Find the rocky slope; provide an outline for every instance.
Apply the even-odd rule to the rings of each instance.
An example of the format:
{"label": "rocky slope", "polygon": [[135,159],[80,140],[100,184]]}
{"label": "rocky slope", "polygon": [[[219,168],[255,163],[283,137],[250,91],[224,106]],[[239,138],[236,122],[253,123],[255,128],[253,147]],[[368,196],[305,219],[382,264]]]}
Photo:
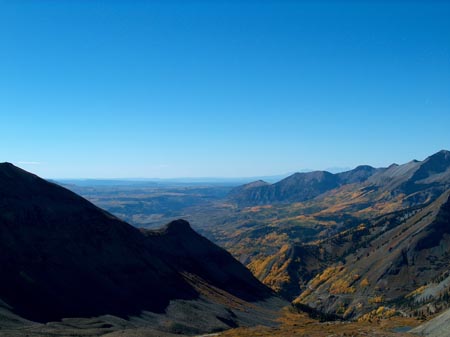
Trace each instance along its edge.
{"label": "rocky slope", "polygon": [[[354,170],[330,176],[338,186],[306,201],[298,202],[274,202],[262,205],[255,205],[251,198],[238,205],[238,210],[228,216],[231,220],[223,222],[221,226],[211,229],[214,238],[248,266],[259,279],[287,298],[292,300],[305,290],[306,285],[315,274],[334,263],[344,260],[349,251],[363,236],[368,236],[364,240],[372,240],[367,234],[367,227],[385,219],[395,217],[402,218],[401,214],[408,214],[433,203],[446,191],[450,189],[450,151],[441,151],[421,161],[414,160],[402,165],[394,164],[387,168],[375,169],[369,166],[360,166]],[[263,186],[249,187],[253,194],[270,188],[275,189],[277,184]],[[289,188],[282,195],[295,195],[290,193],[303,187],[302,182],[295,187]],[[319,178],[325,176],[309,173],[309,177]],[[287,186],[288,178],[278,184]],[[246,203],[251,203],[247,208]]]}
{"label": "rocky slope", "polygon": [[[412,314],[426,315],[437,309],[442,310],[444,304],[443,297],[448,292],[450,284],[447,280],[450,261],[450,207],[449,192],[446,192],[434,202],[426,206],[393,213],[368,222],[355,229],[341,233],[333,239],[341,251],[336,249],[336,257],[342,261],[333,264],[308,282],[307,288],[296,300],[321,310],[340,314],[346,317],[358,316],[383,306],[399,309]],[[326,244],[320,243],[322,249],[327,249]]]}
{"label": "rocky slope", "polygon": [[[258,312],[264,308],[249,304],[272,300],[280,304],[271,291],[260,283],[251,273],[228,253],[193,231],[186,221],[176,221],[157,231],[141,231],[118,219],[64,188],[41,179],[10,164],[0,164],[0,246],[2,250],[0,257],[0,302],[2,310],[0,314],[0,326],[4,329],[16,323],[21,330],[26,322],[43,322],[56,321],[69,317],[99,317],[110,315],[128,322],[130,317],[148,316],[135,326],[145,325],[143,321],[151,321],[153,326],[165,331],[195,333],[245,324],[255,324],[266,318]],[[204,322],[192,318],[202,314],[210,321]],[[102,325],[108,330],[117,325],[110,322]],[[194,315],[190,319],[185,317],[190,312]]]}
{"label": "rocky slope", "polygon": [[437,316],[414,329],[410,331],[416,335],[430,337],[446,337],[450,336],[450,308]]}

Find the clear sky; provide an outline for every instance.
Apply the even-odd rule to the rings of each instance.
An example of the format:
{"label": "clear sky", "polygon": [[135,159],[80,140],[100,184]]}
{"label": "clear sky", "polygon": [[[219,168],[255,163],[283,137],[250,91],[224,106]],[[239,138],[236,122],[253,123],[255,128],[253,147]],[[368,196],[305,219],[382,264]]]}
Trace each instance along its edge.
{"label": "clear sky", "polygon": [[250,176],[280,174],[308,168],[351,167],[361,164],[381,166],[423,158],[441,149],[450,149],[450,1],[282,1],[210,0],[206,1],[76,0],[0,0],[0,161],[8,161],[48,178],[65,178]]}

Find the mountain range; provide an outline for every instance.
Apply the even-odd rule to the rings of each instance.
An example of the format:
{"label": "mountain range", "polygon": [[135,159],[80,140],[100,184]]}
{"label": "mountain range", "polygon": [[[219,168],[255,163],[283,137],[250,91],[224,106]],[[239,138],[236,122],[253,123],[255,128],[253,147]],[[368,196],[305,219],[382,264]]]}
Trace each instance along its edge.
{"label": "mountain range", "polygon": [[[393,164],[386,168],[375,168],[365,165],[359,166],[352,170],[335,174],[325,171],[318,171],[302,173],[296,173],[274,184],[270,184],[260,180],[238,187],[231,191],[229,196],[231,200],[242,206],[301,202],[310,200],[334,189],[351,184],[362,184],[383,190],[401,192],[409,194],[416,192],[430,189],[437,185],[447,187],[450,179],[450,151],[442,150],[422,162],[415,160],[403,165]],[[439,193],[442,189],[434,193]]]}
{"label": "mountain range", "polygon": [[[193,230],[187,221],[178,219],[158,229],[136,228],[63,187],[47,181],[7,163],[0,164],[0,294],[0,335],[13,336],[81,335],[88,336],[173,336],[177,334],[195,335],[238,328],[224,334],[232,336],[270,335],[277,336],[303,335],[322,336],[321,329],[328,329],[316,318],[349,321],[348,329],[360,329],[362,335],[392,336],[397,332],[378,332],[378,322],[399,326],[401,319],[418,326],[414,332],[427,336],[444,336],[450,327],[450,158],[450,152],[443,150],[421,161],[416,160],[379,169],[364,165],[349,171],[334,174],[324,171],[296,173],[273,184],[260,180],[233,188],[226,197],[218,195],[210,203],[197,202],[187,214],[194,214],[196,227],[205,237]],[[254,326],[267,326],[267,334],[253,333]],[[335,325],[336,331],[346,331],[344,335],[350,333],[344,325]]]}
{"label": "mountain range", "polygon": [[438,297],[446,295],[447,288],[440,283],[439,290],[425,307],[414,302],[412,292],[446,276],[449,250],[447,240],[450,224],[448,196],[450,189],[450,152],[443,150],[421,161],[414,160],[402,165],[394,164],[386,168],[373,168],[369,166],[360,166],[353,170],[336,174],[325,172],[297,173],[274,184],[258,181],[235,188],[228,196],[230,202],[236,204],[239,210],[233,217],[233,224],[227,222],[228,229],[212,230],[214,238],[250,268],[259,279],[286,298],[324,311],[349,317],[359,317],[386,303],[402,302],[402,306],[395,306],[416,315],[428,315],[446,307]]}

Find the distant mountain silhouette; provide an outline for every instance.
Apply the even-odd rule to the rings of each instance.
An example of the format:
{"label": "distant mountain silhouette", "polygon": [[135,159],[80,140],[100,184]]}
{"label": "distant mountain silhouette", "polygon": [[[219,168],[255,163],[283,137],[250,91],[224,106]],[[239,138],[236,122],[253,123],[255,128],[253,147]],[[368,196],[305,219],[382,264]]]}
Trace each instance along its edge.
{"label": "distant mountain silhouette", "polygon": [[336,174],[338,178],[341,185],[357,183],[361,183],[365,182],[369,178],[380,170],[375,168],[368,165],[361,165],[352,170]]}
{"label": "distant mountain silhouette", "polygon": [[230,192],[229,197],[232,200],[243,206],[268,204],[275,203],[285,203],[300,202],[312,199],[326,192],[345,184],[362,182],[366,180],[378,170],[369,166],[360,166],[353,170],[341,173],[333,174],[326,171],[316,171],[304,173],[296,173],[276,183],[270,185],[266,183],[256,182],[235,188]]}
{"label": "distant mountain silhouette", "polygon": [[274,184],[262,184],[257,182],[238,187],[230,192],[229,199],[241,206],[246,206],[301,202],[313,199],[327,192],[349,184],[358,184],[362,187],[371,186],[376,189],[395,194],[399,193],[412,194],[419,191],[423,193],[413,196],[422,202],[430,198],[437,198],[450,184],[450,151],[443,150],[422,161],[415,160],[409,163],[402,165],[393,164],[387,168],[375,168],[365,165],[359,166],[352,170],[345,172],[334,174],[324,171],[318,171],[303,173],[296,173]]}
{"label": "distant mountain silhouette", "polygon": [[[90,317],[108,314],[126,318],[132,315],[137,315],[144,310],[157,313],[164,313],[171,300],[195,300],[207,293],[211,302],[226,309],[224,302],[214,300],[214,292],[244,301],[259,301],[274,297],[272,291],[262,284],[242,265],[228,253],[195,232],[186,221],[178,220],[157,231],[140,230],[120,220],[66,189],[4,162],[0,167],[0,261],[0,302],[17,315],[33,321],[45,322],[57,320],[67,317]],[[229,325],[240,324],[235,322],[230,321]]]}
{"label": "distant mountain silhouette", "polygon": [[259,200],[262,196],[264,194],[270,189],[271,184],[261,180],[259,180],[243,185],[239,186],[235,188],[229,193],[229,197],[235,201],[239,203],[246,203],[250,200]]}
{"label": "distant mountain silhouette", "polygon": [[[386,190],[397,190],[408,194],[441,185],[445,186],[450,185],[450,151],[443,150],[427,158],[423,161],[414,160],[404,165],[392,165],[386,169],[382,170],[377,174],[373,175],[369,180],[369,182]],[[440,188],[438,192],[443,192]]]}

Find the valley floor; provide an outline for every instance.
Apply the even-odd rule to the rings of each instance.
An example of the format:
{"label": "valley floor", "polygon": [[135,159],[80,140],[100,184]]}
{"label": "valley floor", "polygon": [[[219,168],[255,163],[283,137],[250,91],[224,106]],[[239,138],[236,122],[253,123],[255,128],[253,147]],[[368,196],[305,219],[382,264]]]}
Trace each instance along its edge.
{"label": "valley floor", "polygon": [[420,321],[412,318],[406,318],[398,317],[370,322],[326,322],[322,323],[316,320],[311,319],[306,314],[293,312],[286,307],[280,320],[280,326],[276,327],[259,326],[251,328],[240,328],[229,330],[219,334],[220,337],[289,337],[294,337],[299,336],[306,337],[339,337],[350,336],[355,337],[359,336],[388,337],[397,337],[418,336],[405,332],[421,323]]}
{"label": "valley floor", "polygon": [[[307,314],[295,312],[291,307],[281,308],[281,314],[278,320],[279,325],[271,324],[237,328],[216,333],[197,335],[197,337],[275,337],[345,337],[357,337],[361,336],[386,337],[418,337],[416,335],[406,332],[422,323],[421,321],[413,318],[395,317],[388,319],[373,320],[372,322],[321,322],[310,318]],[[43,325],[27,322],[14,327],[14,319],[11,323],[11,327],[7,329],[8,323],[0,331],[0,336],[15,337],[46,337],[50,336],[69,337],[81,336],[86,337],[168,337],[182,336],[185,334],[163,332],[157,329],[157,323],[151,321],[149,317],[127,321],[111,316],[104,316],[99,318],[85,319],[66,319],[61,322],[54,322]],[[0,314],[0,324],[3,319]]]}

